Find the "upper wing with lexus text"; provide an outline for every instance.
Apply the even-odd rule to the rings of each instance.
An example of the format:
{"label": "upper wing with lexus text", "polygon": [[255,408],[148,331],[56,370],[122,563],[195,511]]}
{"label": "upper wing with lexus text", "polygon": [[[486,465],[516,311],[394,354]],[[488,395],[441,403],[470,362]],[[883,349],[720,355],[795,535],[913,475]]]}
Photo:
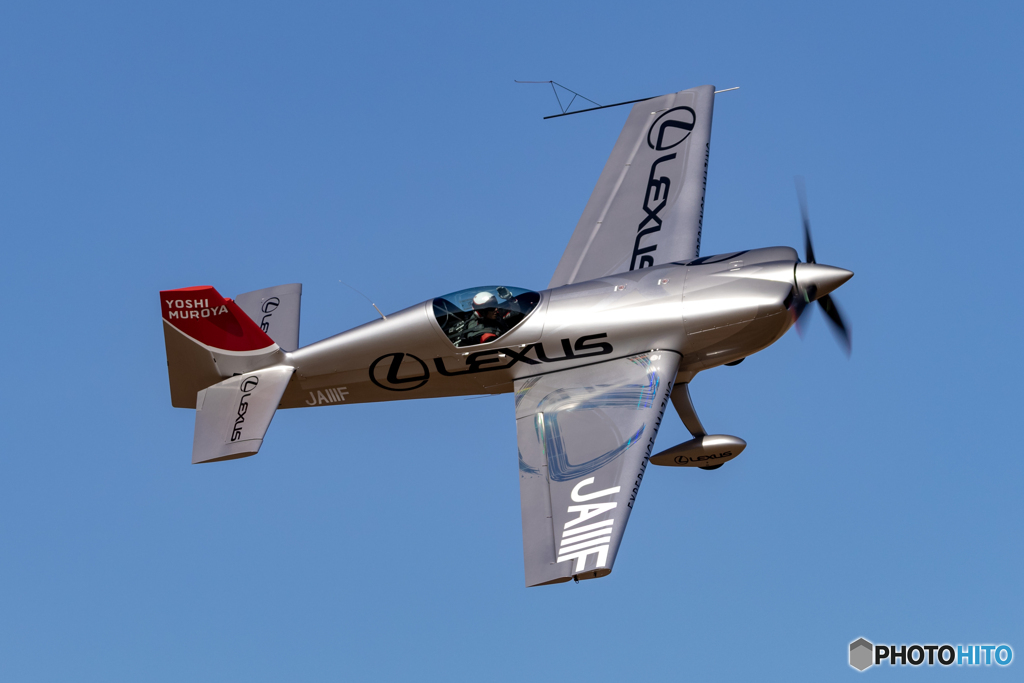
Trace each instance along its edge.
{"label": "upper wing with lexus text", "polygon": [[647,267],[696,258],[699,254],[714,97],[714,86],[700,87],[642,101],[634,105],[550,283],[551,288]]}
{"label": "upper wing with lexus text", "polygon": [[653,352],[515,381],[515,393],[526,586],[602,577],[610,573],[668,402],[681,357],[673,352]]}

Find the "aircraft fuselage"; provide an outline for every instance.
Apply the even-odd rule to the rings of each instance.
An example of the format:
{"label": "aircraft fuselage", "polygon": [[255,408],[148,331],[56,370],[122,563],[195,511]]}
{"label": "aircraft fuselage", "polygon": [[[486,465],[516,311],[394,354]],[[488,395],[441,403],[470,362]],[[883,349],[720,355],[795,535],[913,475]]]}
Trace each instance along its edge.
{"label": "aircraft fuselage", "polygon": [[798,260],[796,252],[786,246],[733,253],[633,271],[539,292],[541,299],[526,318],[497,340],[462,348],[452,345],[435,318],[432,301],[427,301],[289,353],[280,362],[297,368],[279,407],[290,408],[435,397],[507,393],[513,390],[514,380],[657,350],[680,354],[680,375],[690,377],[702,370],[743,359],[777,341],[793,323],[787,309],[794,292],[794,270]]}

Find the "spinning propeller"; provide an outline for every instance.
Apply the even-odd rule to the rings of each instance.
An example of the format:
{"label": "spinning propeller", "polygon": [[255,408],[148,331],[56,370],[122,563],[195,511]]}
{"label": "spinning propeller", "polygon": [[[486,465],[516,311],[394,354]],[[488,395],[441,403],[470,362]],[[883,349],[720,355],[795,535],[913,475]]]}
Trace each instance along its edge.
{"label": "spinning propeller", "polygon": [[853,276],[852,272],[844,269],[817,264],[813,248],[804,182],[801,177],[796,177],[796,185],[802,219],[805,241],[805,262],[796,264],[795,272],[796,292],[790,310],[799,334],[804,334],[800,319],[807,305],[816,300],[820,304],[847,356],[851,351],[851,338],[849,330],[829,293],[840,286]]}

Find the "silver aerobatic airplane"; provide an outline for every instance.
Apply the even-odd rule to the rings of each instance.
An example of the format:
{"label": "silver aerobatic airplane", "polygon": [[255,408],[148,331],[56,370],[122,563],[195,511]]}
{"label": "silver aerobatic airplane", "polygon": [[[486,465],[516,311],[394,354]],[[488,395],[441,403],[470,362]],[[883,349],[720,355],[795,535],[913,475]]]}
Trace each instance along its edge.
{"label": "silver aerobatic airplane", "polygon": [[[210,285],[160,292],[172,406],[196,410],[192,463],[232,460],[257,454],[276,410],[435,397],[514,393],[526,586],[604,577],[610,573],[647,464],[715,469],[740,454],[747,444],[735,436],[706,433],[691,402],[688,385],[699,372],[721,365],[735,365],[781,338],[810,302],[817,300],[848,345],[849,336],[829,293],[853,276],[850,271],[815,263],[804,203],[806,263],[789,247],[770,247],[699,258],[714,95],[713,86],[703,86],[635,103],[547,289],[535,291],[509,286],[478,286],[437,297],[305,347],[298,347],[301,284],[281,285],[225,299]],[[656,454],[653,442],[670,401],[694,439]]]}

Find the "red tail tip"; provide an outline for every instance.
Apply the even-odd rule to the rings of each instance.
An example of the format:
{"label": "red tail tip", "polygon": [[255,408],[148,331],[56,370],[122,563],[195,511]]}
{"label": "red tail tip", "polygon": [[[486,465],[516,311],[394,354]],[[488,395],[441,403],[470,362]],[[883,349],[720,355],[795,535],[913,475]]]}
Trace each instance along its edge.
{"label": "red tail tip", "polygon": [[266,349],[275,345],[274,341],[255,324],[231,299],[222,297],[213,286],[199,286],[161,291],[161,308],[164,321],[201,344],[223,351],[254,351]]}

